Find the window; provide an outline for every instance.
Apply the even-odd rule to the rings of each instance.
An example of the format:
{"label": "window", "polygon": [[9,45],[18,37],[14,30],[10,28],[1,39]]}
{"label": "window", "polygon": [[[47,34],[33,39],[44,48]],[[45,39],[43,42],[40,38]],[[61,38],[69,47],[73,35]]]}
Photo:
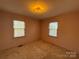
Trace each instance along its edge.
{"label": "window", "polygon": [[13,23],[14,33],[14,37],[20,37],[25,36],[25,25],[24,21],[20,21],[14,20]]}
{"label": "window", "polygon": [[49,36],[57,37],[57,33],[58,27],[58,22],[51,22],[49,25]]}

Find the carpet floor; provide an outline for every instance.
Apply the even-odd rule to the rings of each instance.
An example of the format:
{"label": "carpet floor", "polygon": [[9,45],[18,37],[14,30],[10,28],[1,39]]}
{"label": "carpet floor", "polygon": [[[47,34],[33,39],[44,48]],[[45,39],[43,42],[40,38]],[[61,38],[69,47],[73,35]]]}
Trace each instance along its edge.
{"label": "carpet floor", "polygon": [[41,41],[36,41],[34,42],[29,44],[25,44],[25,45],[21,47],[17,47],[13,48],[3,51],[0,52],[0,59],[79,59],[79,56],[73,52],[71,53],[73,54],[69,54],[72,52],[66,50],[66,49],[58,47],[54,45],[52,45],[48,43]]}

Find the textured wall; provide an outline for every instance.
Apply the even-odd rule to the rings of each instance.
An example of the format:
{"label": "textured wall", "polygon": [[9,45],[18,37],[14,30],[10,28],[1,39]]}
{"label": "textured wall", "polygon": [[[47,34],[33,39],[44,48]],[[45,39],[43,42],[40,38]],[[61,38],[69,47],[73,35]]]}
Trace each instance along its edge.
{"label": "textured wall", "polygon": [[[41,38],[45,41],[50,42],[59,46],[66,48],[66,49],[75,51],[79,52],[79,13],[77,12],[71,12],[69,13],[63,14],[59,16],[51,18],[52,19],[46,19],[41,22],[41,27],[42,25],[41,32],[42,33]],[[48,31],[49,33],[48,27],[50,22],[52,22],[53,21],[58,21],[59,23],[58,36],[57,38],[52,37],[48,36]]]}
{"label": "textured wall", "polygon": [[[28,17],[16,14],[15,14],[8,12],[1,11],[0,14],[0,50],[6,49],[17,46],[18,45],[31,42],[32,41],[40,39],[40,25],[38,20],[30,19]],[[24,20],[26,24],[26,33],[25,37],[15,38],[13,36],[13,26],[12,28],[13,24],[12,26],[13,21],[12,23],[13,20]]]}

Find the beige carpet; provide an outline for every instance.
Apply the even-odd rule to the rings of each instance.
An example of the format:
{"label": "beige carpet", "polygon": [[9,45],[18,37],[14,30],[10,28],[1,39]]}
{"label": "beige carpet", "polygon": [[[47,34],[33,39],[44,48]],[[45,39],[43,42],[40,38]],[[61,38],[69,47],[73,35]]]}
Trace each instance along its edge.
{"label": "beige carpet", "polygon": [[54,45],[52,45],[48,43],[41,41],[38,41],[34,42],[30,44],[25,45],[21,47],[18,47],[10,49],[3,51],[0,52],[0,59],[79,59],[77,55],[74,55],[70,56],[69,51],[66,51],[65,49],[58,47]]}

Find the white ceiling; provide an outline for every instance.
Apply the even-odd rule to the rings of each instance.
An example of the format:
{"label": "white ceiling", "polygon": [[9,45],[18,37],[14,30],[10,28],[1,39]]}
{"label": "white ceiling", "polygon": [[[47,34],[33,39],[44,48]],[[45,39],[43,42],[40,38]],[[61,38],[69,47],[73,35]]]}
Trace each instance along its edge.
{"label": "white ceiling", "polygon": [[[34,18],[38,19],[36,18],[41,19],[54,16],[58,15],[62,13],[67,12],[71,10],[76,10],[74,9],[78,8],[79,4],[79,0],[44,0],[40,0],[42,1],[45,3],[46,3],[46,4],[48,7],[48,11],[47,12],[43,14],[38,14],[40,15],[36,14],[33,14],[33,13],[29,11],[28,6],[28,4],[33,2],[34,1],[38,1],[36,0],[0,0],[0,9],[11,12],[25,15],[30,17]],[[39,0],[37,0],[39,1],[41,1]]]}

